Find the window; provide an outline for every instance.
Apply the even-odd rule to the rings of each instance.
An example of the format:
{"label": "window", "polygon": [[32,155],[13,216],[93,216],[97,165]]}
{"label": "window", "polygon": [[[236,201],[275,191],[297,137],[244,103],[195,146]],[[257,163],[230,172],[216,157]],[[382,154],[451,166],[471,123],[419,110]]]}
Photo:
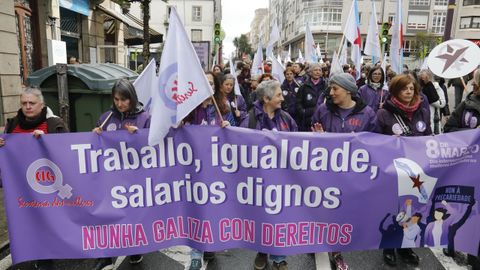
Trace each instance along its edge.
{"label": "window", "polygon": [[341,19],[342,9],[338,8],[323,7],[321,8],[314,8],[305,10],[304,17],[304,25],[308,21],[310,26],[317,25],[341,26]]}
{"label": "window", "polygon": [[428,6],[430,4],[430,0],[410,0],[409,4],[412,6]]}
{"label": "window", "polygon": [[410,29],[427,29],[428,19],[428,15],[409,15],[408,17],[408,21],[407,28]]}
{"label": "window", "polygon": [[460,29],[480,29],[480,16],[472,16],[468,17],[461,17],[460,24]]}
{"label": "window", "polygon": [[201,7],[202,6],[193,6],[192,9],[192,20],[195,21],[200,21],[202,20]]}
{"label": "window", "polygon": [[463,3],[464,6],[475,5],[480,5],[480,0],[464,0]]}
{"label": "window", "polygon": [[388,17],[388,21],[389,23],[393,23],[395,16],[394,14],[389,14]]}
{"label": "window", "polygon": [[448,0],[435,0],[435,6],[447,6],[448,4]]}
{"label": "window", "polygon": [[404,51],[406,52],[410,52],[415,51],[414,44],[414,42],[410,40],[404,40]]}
{"label": "window", "polygon": [[432,32],[438,34],[442,34],[443,32],[444,34],[447,11],[434,11],[433,16]]}
{"label": "window", "polygon": [[202,41],[202,30],[200,29],[192,29],[191,32],[191,41]]}

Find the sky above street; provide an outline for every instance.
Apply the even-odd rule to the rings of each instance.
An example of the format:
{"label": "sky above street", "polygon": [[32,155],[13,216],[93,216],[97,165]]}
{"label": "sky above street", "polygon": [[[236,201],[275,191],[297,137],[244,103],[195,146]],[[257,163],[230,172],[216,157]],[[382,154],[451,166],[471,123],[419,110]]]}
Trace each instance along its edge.
{"label": "sky above street", "polygon": [[225,38],[223,42],[224,48],[224,56],[229,58],[231,54],[235,49],[233,43],[233,39],[241,35],[250,31],[250,25],[254,17],[254,11],[259,8],[268,8],[268,0],[222,0],[222,27],[225,32]]}

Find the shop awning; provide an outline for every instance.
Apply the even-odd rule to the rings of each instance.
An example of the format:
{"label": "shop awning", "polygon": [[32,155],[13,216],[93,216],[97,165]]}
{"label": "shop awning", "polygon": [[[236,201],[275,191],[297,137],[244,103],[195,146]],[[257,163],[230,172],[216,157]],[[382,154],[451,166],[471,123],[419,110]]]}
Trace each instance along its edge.
{"label": "shop awning", "polygon": [[[138,45],[143,45],[144,41],[143,36],[143,25],[142,21],[129,13],[123,14],[114,10],[107,9],[100,5],[97,5],[98,9],[102,10],[105,14],[112,19],[123,21],[122,22],[127,25],[127,31],[124,32],[124,36],[125,44],[129,46]],[[150,35],[151,43],[159,43],[163,42],[163,35],[151,28],[149,29]],[[108,32],[112,32],[116,30],[111,28],[116,25],[111,23]]]}

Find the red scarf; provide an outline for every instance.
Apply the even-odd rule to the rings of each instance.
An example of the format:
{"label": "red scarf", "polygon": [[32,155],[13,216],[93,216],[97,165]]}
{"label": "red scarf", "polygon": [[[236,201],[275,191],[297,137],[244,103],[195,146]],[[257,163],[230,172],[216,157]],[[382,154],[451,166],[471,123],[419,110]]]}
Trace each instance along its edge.
{"label": "red scarf", "polygon": [[417,99],[416,103],[415,103],[412,105],[405,105],[402,103],[396,98],[392,96],[391,99],[392,103],[398,108],[406,113],[408,119],[411,121],[413,117],[414,112],[417,110],[420,104],[420,99]]}

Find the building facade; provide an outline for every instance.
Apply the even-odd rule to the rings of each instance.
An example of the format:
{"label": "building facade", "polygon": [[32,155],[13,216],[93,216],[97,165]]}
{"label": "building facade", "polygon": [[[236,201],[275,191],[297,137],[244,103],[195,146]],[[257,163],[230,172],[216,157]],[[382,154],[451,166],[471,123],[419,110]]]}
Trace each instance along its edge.
{"label": "building facade", "polygon": [[[66,55],[76,57],[81,63],[114,63],[124,66],[128,66],[127,48],[136,44],[143,44],[143,27],[140,19],[130,14],[123,14],[121,6],[110,0],[82,0],[70,1],[66,0],[52,1],[28,0],[2,0],[0,4],[0,33],[2,40],[0,51],[0,126],[4,125],[5,119],[15,114],[19,107],[18,96],[26,85],[29,74],[39,69],[47,67],[52,62],[53,54],[49,52],[49,46],[56,41],[65,41]],[[162,38],[161,34],[151,29],[152,40],[161,42]],[[67,57],[63,56],[63,62],[67,62]]]}
{"label": "building facade", "polygon": [[[201,62],[208,61],[209,67],[213,59],[212,55],[217,53],[218,47],[214,42],[214,24],[221,21],[221,0],[170,0],[166,3],[160,0],[153,0],[150,5],[151,11],[151,17],[150,24],[154,29],[158,29],[162,33],[167,34],[169,14],[172,7],[176,9],[190,39],[193,43],[196,49],[198,54],[202,53]],[[131,13],[137,16],[141,16],[140,3],[134,3],[131,7]],[[207,53],[203,52],[207,49]]]}
{"label": "building facade", "polygon": [[452,36],[456,38],[465,39],[475,42],[480,47],[480,0],[461,0],[456,3],[454,20],[452,27]]}
{"label": "building facade", "polygon": [[[270,0],[269,13],[270,23],[270,30],[275,20],[281,32],[281,38],[277,52],[285,52],[290,45],[292,49],[292,58],[297,58],[299,49],[303,52],[304,45],[305,27],[308,22],[316,43],[319,43],[323,56],[330,59],[334,50],[338,51],[349,12],[353,1],[329,0]],[[448,0],[404,0],[402,3],[405,59],[406,63],[414,65],[422,61],[418,58],[426,55],[419,52],[419,48],[428,53],[435,45],[442,41],[446,22]],[[454,37],[472,39],[472,34],[479,39],[478,28],[479,17],[478,0],[462,0],[462,4],[457,5],[455,16]],[[375,0],[379,31],[383,22],[392,22],[395,16],[397,2],[390,0]],[[360,31],[364,43],[367,34],[369,21],[373,10],[371,1],[359,0]],[[459,22],[463,19],[465,27]],[[465,3],[470,8],[466,8]]]}

